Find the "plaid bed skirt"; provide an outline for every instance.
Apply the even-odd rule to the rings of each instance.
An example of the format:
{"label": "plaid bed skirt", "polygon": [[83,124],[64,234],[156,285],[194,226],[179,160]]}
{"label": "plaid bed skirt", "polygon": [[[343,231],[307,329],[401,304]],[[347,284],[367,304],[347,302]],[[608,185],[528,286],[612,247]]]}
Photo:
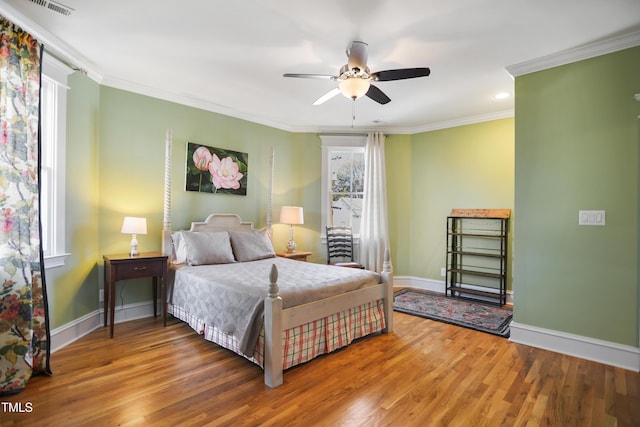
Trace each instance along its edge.
{"label": "plaid bed skirt", "polygon": [[[379,300],[373,303],[369,303],[340,312],[287,330],[282,332],[283,357],[283,370],[308,361],[320,355],[331,352],[346,346],[357,339],[373,333],[378,332],[385,328],[383,300]],[[207,340],[211,341],[244,357],[264,369],[264,327],[261,331],[254,354],[250,357],[243,354],[239,349],[238,342],[234,336],[222,333],[217,327],[205,323],[180,307],[168,304],[168,312],[186,323],[193,329]]]}

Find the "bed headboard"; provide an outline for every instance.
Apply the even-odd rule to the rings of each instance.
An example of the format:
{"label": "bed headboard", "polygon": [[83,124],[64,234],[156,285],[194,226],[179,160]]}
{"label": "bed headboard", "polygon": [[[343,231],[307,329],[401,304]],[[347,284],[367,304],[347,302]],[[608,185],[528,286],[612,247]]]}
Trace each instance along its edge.
{"label": "bed headboard", "polygon": [[205,231],[209,232],[230,231],[253,231],[253,223],[249,222],[244,222],[237,214],[211,214],[202,222],[192,222],[191,225],[190,231]]}

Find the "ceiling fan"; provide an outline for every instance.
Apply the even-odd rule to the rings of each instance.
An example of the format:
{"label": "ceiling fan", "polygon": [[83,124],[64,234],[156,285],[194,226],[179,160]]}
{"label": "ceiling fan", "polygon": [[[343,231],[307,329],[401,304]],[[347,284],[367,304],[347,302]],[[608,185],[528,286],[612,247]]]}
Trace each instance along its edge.
{"label": "ceiling fan", "polygon": [[365,95],[371,99],[381,104],[386,104],[392,100],[371,82],[378,82],[399,80],[430,76],[430,69],[426,67],[397,69],[381,71],[371,73],[367,65],[368,51],[368,44],[360,41],[353,41],[346,51],[348,63],[341,67],[338,75],[284,73],[283,77],[323,79],[338,81],[338,86],[315,101],[312,105],[320,105],[340,93],[349,98],[355,100]]}

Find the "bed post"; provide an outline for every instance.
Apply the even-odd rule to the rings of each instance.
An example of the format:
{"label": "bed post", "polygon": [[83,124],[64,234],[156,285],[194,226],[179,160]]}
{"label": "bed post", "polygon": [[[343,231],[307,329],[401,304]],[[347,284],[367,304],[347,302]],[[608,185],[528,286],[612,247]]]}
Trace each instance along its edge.
{"label": "bed post", "polygon": [[172,251],[171,234],[171,176],[172,138],[171,129],[167,129],[166,134],[165,148],[164,191],[163,216],[162,245],[162,251],[164,255],[168,255],[171,262]]}
{"label": "bed post", "polygon": [[279,294],[279,288],[277,283],[278,275],[277,267],[274,263],[271,268],[269,292],[264,304],[265,357],[264,366],[265,384],[272,388],[280,386],[283,382],[283,359],[282,336],[282,300]]}
{"label": "bed post", "polygon": [[273,240],[272,223],[272,207],[273,191],[274,169],[274,149],[272,146],[270,156],[270,173],[269,184],[267,205],[266,220],[266,231],[268,236],[271,241]]}
{"label": "bed post", "polygon": [[393,332],[393,303],[394,299],[393,282],[393,272],[389,247],[385,249],[383,267],[382,273],[381,273],[383,282],[385,286],[384,312],[386,324],[385,333],[389,333]]}

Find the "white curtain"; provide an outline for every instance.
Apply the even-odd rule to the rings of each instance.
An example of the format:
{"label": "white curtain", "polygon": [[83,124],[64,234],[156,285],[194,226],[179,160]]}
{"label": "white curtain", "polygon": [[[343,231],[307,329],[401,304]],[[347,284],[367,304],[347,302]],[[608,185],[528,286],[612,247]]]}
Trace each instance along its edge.
{"label": "white curtain", "polygon": [[389,247],[387,209],[385,158],[385,137],[383,133],[369,133],[365,149],[365,169],[363,211],[360,234],[360,261],[367,269],[380,272],[383,266],[385,250]]}

